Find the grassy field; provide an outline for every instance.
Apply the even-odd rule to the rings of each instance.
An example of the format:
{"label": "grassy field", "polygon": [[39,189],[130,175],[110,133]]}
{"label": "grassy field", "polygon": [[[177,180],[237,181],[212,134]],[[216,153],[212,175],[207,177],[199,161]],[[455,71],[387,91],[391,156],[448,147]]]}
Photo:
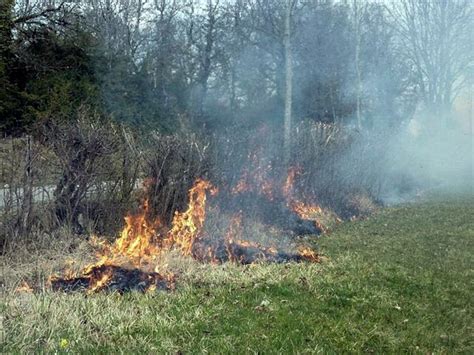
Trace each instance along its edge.
{"label": "grassy field", "polygon": [[[55,294],[47,291],[34,294],[16,294],[11,287],[4,287],[1,303],[1,352],[135,352],[285,353],[292,352],[414,352],[427,353],[474,352],[473,331],[474,199],[437,200],[385,209],[367,220],[342,224],[332,234],[322,237],[319,243],[326,260],[321,264],[256,265],[245,267],[230,265],[214,266],[189,263],[182,266],[177,290],[171,293],[110,295]],[[15,270],[20,275],[41,274],[41,265],[31,256],[28,263],[5,266],[10,274]]]}

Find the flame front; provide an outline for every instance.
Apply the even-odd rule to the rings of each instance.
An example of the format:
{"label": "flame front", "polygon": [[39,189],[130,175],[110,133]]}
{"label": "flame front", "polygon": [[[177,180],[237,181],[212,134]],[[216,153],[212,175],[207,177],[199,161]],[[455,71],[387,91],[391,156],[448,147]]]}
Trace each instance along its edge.
{"label": "flame front", "polygon": [[[52,277],[50,281],[55,289],[67,289],[81,285],[90,293],[105,289],[123,290],[130,279],[145,292],[161,288],[174,288],[174,275],[170,273],[162,275],[154,271],[162,254],[174,250],[185,256],[190,256],[202,261],[218,262],[229,261],[245,264],[260,260],[276,261],[277,262],[307,260],[314,262],[318,260],[316,254],[310,249],[305,249],[292,254],[283,252],[274,247],[266,247],[254,241],[243,240],[242,213],[239,213],[232,218],[226,233],[219,239],[213,239],[204,232],[208,199],[209,196],[215,196],[219,190],[206,180],[198,179],[189,191],[187,209],[181,212],[177,210],[168,229],[157,218],[151,219],[148,200],[145,200],[139,214],[125,216],[125,225],[118,239],[111,244],[99,239],[93,239],[94,243],[100,250],[94,263],[87,266],[78,273],[69,275],[65,278]],[[296,168],[288,177],[279,194],[287,199],[287,205],[303,219],[314,219],[314,213],[321,211],[319,206],[311,206],[292,199],[294,179],[299,172]],[[271,202],[277,190],[261,172],[256,179],[259,191]],[[249,184],[245,174],[235,188],[230,190],[231,195],[249,191]]]}
{"label": "flame front", "polygon": [[[185,256],[191,255],[194,242],[201,230],[205,221],[207,193],[215,196],[217,189],[208,181],[199,179],[189,191],[189,199],[188,208],[183,212],[176,212],[171,227],[167,233],[161,234],[157,231],[163,226],[158,219],[150,220],[149,215],[149,205],[148,200],[144,201],[141,213],[136,215],[129,215],[125,217],[125,225],[118,239],[112,244],[96,238],[92,240],[100,249],[96,262],[87,266],[78,274],[71,273],[64,279],[53,276],[49,279],[52,284],[70,280],[84,279],[89,293],[95,292],[108,287],[118,274],[128,275],[127,270],[134,268],[140,268],[145,269],[149,266],[154,266],[163,252],[175,249]],[[161,281],[172,283],[174,279],[173,275],[160,275],[156,273],[147,273],[141,282],[145,283],[147,290],[154,290]]]}
{"label": "flame front", "polygon": [[169,232],[165,244],[168,249],[175,245],[175,248],[180,250],[183,255],[187,256],[191,255],[192,248],[195,240],[204,224],[206,213],[206,201],[207,197],[206,192],[209,191],[211,195],[216,195],[218,191],[209,181],[198,179],[194,186],[189,190],[189,201],[188,208],[184,213],[176,212],[172,222],[172,227]]}

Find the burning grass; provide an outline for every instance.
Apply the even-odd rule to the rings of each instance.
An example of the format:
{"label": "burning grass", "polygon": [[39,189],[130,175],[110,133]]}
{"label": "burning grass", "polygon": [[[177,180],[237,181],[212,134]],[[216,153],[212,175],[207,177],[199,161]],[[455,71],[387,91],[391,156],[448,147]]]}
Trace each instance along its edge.
{"label": "burning grass", "polygon": [[[104,290],[122,292],[133,290],[148,291],[174,289],[176,277],[172,271],[158,272],[158,265],[164,254],[174,251],[184,257],[190,257],[200,262],[215,263],[233,262],[239,264],[249,264],[263,261],[275,263],[298,262],[319,262],[319,255],[309,247],[277,244],[277,239],[265,245],[260,241],[245,238],[250,235],[248,226],[257,222],[244,215],[241,209],[233,214],[224,228],[211,230],[206,222],[207,215],[210,211],[216,214],[215,220],[225,219],[226,212],[220,212],[225,206],[222,202],[228,199],[215,200],[211,209],[208,199],[218,196],[219,190],[211,182],[198,178],[189,191],[187,208],[183,211],[176,211],[170,227],[163,224],[160,219],[151,217],[148,200],[145,199],[140,214],[128,215],[125,219],[126,223],[119,238],[113,243],[95,238],[91,239],[99,249],[96,260],[78,272],[66,271],[63,276],[54,275],[49,278],[50,287],[56,291],[69,291],[84,290],[88,293]],[[246,193],[253,185],[258,189],[260,197],[266,199],[266,208],[283,210],[283,218],[299,222],[298,226],[307,221],[309,231],[317,232],[326,230],[317,220],[323,209],[316,205],[309,205],[293,199],[292,188],[294,173],[290,171],[279,198],[275,187],[269,183],[249,185],[241,180],[230,191],[230,196]],[[264,224],[260,225],[265,226],[263,234],[268,234],[272,230]],[[276,228],[277,235],[288,230]],[[243,207],[241,200],[236,206]],[[241,191],[240,186],[249,186]],[[236,203],[231,203],[234,210]],[[277,198],[282,201],[275,202]]]}
{"label": "burning grass", "polygon": [[71,267],[78,271],[91,262],[91,246],[68,237],[46,249],[21,249],[7,259],[2,256],[4,286],[0,303],[2,322],[1,349],[6,353],[31,352],[63,352],[84,353],[137,352],[172,353],[183,352],[238,353],[255,352],[270,353],[339,352],[412,353],[472,353],[472,275],[474,227],[470,213],[474,207],[473,200],[465,202],[453,201],[404,206],[383,211],[367,220],[343,223],[328,237],[321,237],[321,250],[329,259],[320,263],[290,263],[284,264],[260,263],[241,266],[235,263],[207,264],[182,256],[176,250],[163,256],[159,264],[159,273],[173,268],[178,276],[175,292],[146,293],[134,292],[119,296],[116,292],[87,295],[80,293],[55,293],[45,287],[43,292],[17,294],[14,290],[24,279],[37,281],[41,288],[51,271],[60,268],[67,257],[79,263]]}

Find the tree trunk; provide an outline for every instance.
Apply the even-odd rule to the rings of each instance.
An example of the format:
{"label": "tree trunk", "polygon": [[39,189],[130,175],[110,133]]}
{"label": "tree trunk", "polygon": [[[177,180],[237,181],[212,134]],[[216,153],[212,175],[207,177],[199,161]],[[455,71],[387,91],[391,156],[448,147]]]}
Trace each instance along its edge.
{"label": "tree trunk", "polygon": [[360,46],[361,42],[360,25],[360,15],[357,0],[353,0],[354,14],[354,19],[355,35],[356,39],[355,44],[355,57],[356,79],[356,109],[357,125],[360,130],[362,128],[361,107],[361,80],[360,57]]}
{"label": "tree trunk", "polygon": [[11,55],[10,50],[12,30],[13,25],[12,18],[12,13],[14,2],[13,0],[2,0],[0,3],[0,82],[3,86],[2,80],[6,75],[6,66]]}
{"label": "tree trunk", "polygon": [[33,191],[32,168],[32,157],[31,136],[27,136],[26,156],[25,158],[26,164],[24,173],[23,192],[23,197],[21,209],[21,213],[19,231],[19,235],[28,235],[30,231],[30,225],[31,215],[33,203]]}
{"label": "tree trunk", "polygon": [[285,17],[284,40],[285,73],[285,91],[284,114],[284,159],[285,165],[288,165],[291,155],[291,135],[292,113],[292,62],[291,43],[290,38],[291,34],[290,30],[291,22],[291,0],[287,0]]}

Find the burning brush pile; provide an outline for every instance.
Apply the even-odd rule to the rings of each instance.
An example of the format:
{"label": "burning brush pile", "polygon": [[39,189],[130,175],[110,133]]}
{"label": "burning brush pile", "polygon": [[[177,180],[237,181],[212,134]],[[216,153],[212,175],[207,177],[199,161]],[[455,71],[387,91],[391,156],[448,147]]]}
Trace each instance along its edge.
{"label": "burning brush pile", "polygon": [[148,291],[173,289],[175,285],[175,275],[171,272],[159,272],[156,266],[165,253],[174,253],[206,263],[217,263],[232,262],[242,264],[248,264],[262,261],[279,263],[288,262],[318,262],[319,258],[316,252],[309,248],[295,245],[294,240],[289,242],[289,235],[320,234],[326,228],[318,221],[324,210],[317,205],[305,202],[293,198],[293,183],[299,169],[290,169],[287,178],[278,187],[264,179],[255,182],[254,177],[244,173],[235,186],[219,189],[209,181],[198,178],[188,192],[188,205],[184,211],[176,211],[169,226],[161,222],[160,218],[152,217],[148,200],[145,198],[139,213],[125,217],[125,225],[118,239],[111,243],[104,240],[94,239],[95,246],[99,249],[96,261],[78,273],[67,273],[61,277],[55,276],[50,278],[51,289],[58,291],[68,291],[83,290],[90,293],[102,290],[122,292],[131,290]]}

